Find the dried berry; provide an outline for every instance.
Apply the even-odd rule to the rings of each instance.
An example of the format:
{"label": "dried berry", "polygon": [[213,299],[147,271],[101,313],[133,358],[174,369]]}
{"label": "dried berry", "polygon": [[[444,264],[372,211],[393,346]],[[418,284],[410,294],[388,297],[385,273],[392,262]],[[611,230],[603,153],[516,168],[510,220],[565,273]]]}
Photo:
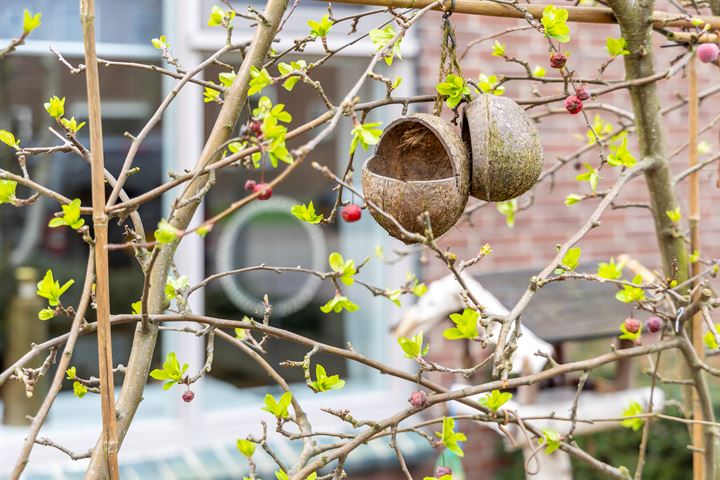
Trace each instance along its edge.
{"label": "dried berry", "polygon": [[662,323],[661,319],[655,316],[654,316],[647,319],[646,324],[647,330],[652,333],[658,332],[662,327]]}
{"label": "dried berry", "polygon": [[271,198],[273,192],[271,186],[266,183],[259,183],[254,186],[253,191],[258,194],[257,198],[260,200],[266,200]]}
{"label": "dried berry", "polygon": [[362,212],[361,207],[356,204],[350,204],[343,207],[341,211],[341,215],[344,221],[351,223],[357,221],[361,218]]}
{"label": "dried berry", "polygon": [[182,396],[183,401],[184,401],[187,403],[191,402],[194,398],[195,395],[193,391],[189,390],[188,390],[184,392]]}
{"label": "dried berry", "polygon": [[636,333],[640,330],[641,324],[641,322],[637,319],[630,317],[625,320],[624,325],[626,330],[631,333]]}
{"label": "dried berry", "polygon": [[564,67],[567,61],[567,57],[564,53],[560,52],[556,52],[551,55],[550,60],[550,64],[552,68],[560,69]]}
{"label": "dried berry", "polygon": [[589,90],[586,85],[582,85],[576,89],[576,96],[582,101],[588,100],[591,96],[591,94]]}
{"label": "dried berry", "polygon": [[450,475],[452,474],[452,470],[448,467],[444,466],[438,466],[436,470],[435,475],[438,479],[444,475]]}
{"label": "dried berry", "polygon": [[711,43],[703,43],[697,47],[697,55],[699,60],[704,63],[710,63],[715,61],[718,57],[720,53],[720,48],[717,44]]}
{"label": "dried berry", "polygon": [[244,189],[248,191],[254,191],[255,185],[256,187],[256,182],[253,180],[247,180],[244,185]]}
{"label": "dried berry", "polygon": [[417,408],[425,406],[427,402],[427,394],[423,391],[415,391],[411,393],[409,400],[410,403],[413,407]]}
{"label": "dried berry", "polygon": [[253,135],[256,137],[260,137],[262,134],[261,125],[262,125],[260,121],[258,120],[253,120],[249,122],[248,127],[248,131]]}
{"label": "dried berry", "polygon": [[582,100],[575,95],[571,95],[566,98],[564,102],[564,106],[569,113],[574,115],[582,111],[583,105]]}

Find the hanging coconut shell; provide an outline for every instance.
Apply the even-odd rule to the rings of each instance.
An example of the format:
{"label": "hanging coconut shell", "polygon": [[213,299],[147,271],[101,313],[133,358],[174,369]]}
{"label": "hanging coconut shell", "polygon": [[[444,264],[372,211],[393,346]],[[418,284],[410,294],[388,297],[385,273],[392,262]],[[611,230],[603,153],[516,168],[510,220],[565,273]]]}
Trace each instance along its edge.
{"label": "hanging coconut shell", "polygon": [[[457,132],[447,121],[432,115],[420,113],[409,115],[390,123],[383,132],[374,156],[365,162],[362,173],[362,184],[365,197],[395,219],[408,232],[425,234],[425,224],[422,219],[424,212],[428,212],[433,235],[439,237],[450,229],[460,217],[468,200],[469,190],[469,160],[466,148]],[[380,212],[369,206],[370,212],[374,218],[390,235],[407,243],[414,243],[404,236],[395,223]]]}
{"label": "hanging coconut shell", "polygon": [[512,199],[528,191],[536,182],[541,172],[543,164],[543,151],[539,132],[525,110],[510,98],[483,94],[465,106],[462,127],[462,138],[470,150],[471,162],[471,171],[470,194],[479,199],[497,202]]}

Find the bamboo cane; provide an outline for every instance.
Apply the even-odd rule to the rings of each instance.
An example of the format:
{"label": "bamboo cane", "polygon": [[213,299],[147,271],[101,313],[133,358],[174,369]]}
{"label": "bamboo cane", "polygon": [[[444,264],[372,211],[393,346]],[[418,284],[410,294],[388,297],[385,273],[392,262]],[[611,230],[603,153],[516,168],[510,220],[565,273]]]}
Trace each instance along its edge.
{"label": "bamboo cane", "polygon": [[[523,10],[537,20],[541,19],[546,5],[519,4],[517,9],[512,6],[485,0],[455,0],[453,12],[476,15],[514,18],[525,18]],[[563,8],[568,11],[568,22],[611,24],[617,22],[611,8],[597,7],[568,6]],[[421,9],[435,2],[437,0],[338,0],[334,3],[399,8],[410,8]],[[654,11],[650,19],[655,27],[694,27],[690,17],[662,11]],[[696,16],[714,28],[720,28],[720,16]],[[451,0],[446,0],[445,5],[446,9],[450,7]],[[433,7],[434,10],[443,10],[439,7]]]}
{"label": "bamboo cane", "polygon": [[116,416],[115,407],[110,317],[108,252],[106,248],[108,241],[108,219],[105,209],[105,187],[103,145],[101,119],[99,80],[94,30],[95,12],[94,0],[80,0],[80,6],[85,56],[89,130],[90,134],[93,226],[95,240],[96,286],[96,308],[98,327],[97,333],[103,433],[101,440],[106,457],[110,480],[119,480],[119,470],[117,454]]}

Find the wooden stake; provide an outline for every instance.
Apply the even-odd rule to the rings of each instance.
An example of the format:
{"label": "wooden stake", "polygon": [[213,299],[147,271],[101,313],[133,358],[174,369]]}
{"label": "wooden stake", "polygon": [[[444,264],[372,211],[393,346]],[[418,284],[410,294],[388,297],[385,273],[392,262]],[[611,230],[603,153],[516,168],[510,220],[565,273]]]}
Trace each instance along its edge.
{"label": "wooden stake", "polygon": [[98,329],[97,330],[98,354],[103,432],[102,439],[110,480],[119,480],[119,470],[117,454],[116,413],[115,408],[109,298],[109,276],[107,244],[108,240],[108,219],[105,210],[105,190],[104,163],[99,84],[94,26],[95,16],[94,0],[80,0],[80,6],[85,56],[88,109],[88,125],[90,134],[93,225],[95,242],[96,285],[95,294]]}
{"label": "wooden stake", "polygon": [[[477,15],[513,18],[524,18],[523,12],[511,6],[485,0],[455,0],[454,12]],[[611,9],[603,7],[579,7],[567,6],[563,8],[568,11],[568,21],[573,22],[609,24],[618,23]],[[398,8],[411,8],[420,9],[438,1],[436,0],[336,0],[335,3]],[[693,27],[690,17],[684,17],[677,14],[661,11],[654,11],[651,18],[655,27]],[[520,4],[520,6],[537,20],[541,19],[545,5]],[[714,28],[720,28],[720,16],[697,16]],[[450,6],[450,0],[446,0],[444,4],[446,8]],[[439,6],[433,10],[442,10]]]}
{"label": "wooden stake", "polygon": [[[694,54],[688,65],[688,85],[689,149],[688,164],[691,168],[698,164],[698,114],[699,106],[697,72],[697,58]],[[699,251],[700,247],[699,228],[700,212],[699,189],[699,173],[696,171],[689,176],[689,192],[690,212],[689,216],[690,242],[692,252]],[[693,453],[693,480],[704,480],[704,426],[697,422],[692,425]],[[699,358],[703,358],[705,349],[703,342],[702,325],[703,321],[701,312],[693,315],[692,324],[692,344]],[[702,411],[696,389],[693,389],[693,420],[703,420]],[[700,274],[701,266],[700,262],[694,262],[691,266],[692,277]]]}

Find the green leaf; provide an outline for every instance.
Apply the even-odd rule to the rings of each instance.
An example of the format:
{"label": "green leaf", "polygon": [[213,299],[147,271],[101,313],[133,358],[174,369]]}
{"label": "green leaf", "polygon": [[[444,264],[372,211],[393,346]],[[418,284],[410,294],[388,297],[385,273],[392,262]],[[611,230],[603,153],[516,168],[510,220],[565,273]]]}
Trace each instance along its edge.
{"label": "green leaf", "polygon": [[323,392],[331,390],[338,390],[343,388],[345,384],[345,381],[340,379],[338,375],[328,376],[324,367],[319,362],[316,366],[316,380],[310,383],[311,388],[317,392]]}
{"label": "green leaf", "polygon": [[328,257],[329,264],[332,270],[340,275],[340,279],[345,285],[349,286],[353,284],[355,280],[353,278],[357,271],[355,267],[355,263],[353,259],[344,260],[342,256],[337,252],[332,252]]}
{"label": "green leaf", "polygon": [[490,75],[480,74],[478,78],[478,85],[482,93],[490,93],[497,96],[501,96],[505,91],[505,87],[501,85],[498,85],[499,81],[496,75]]}
{"label": "green leaf", "polygon": [[513,199],[506,201],[497,203],[496,207],[499,213],[506,217],[506,223],[509,228],[513,228],[514,226],[517,209],[517,199]]}
{"label": "green leaf", "polygon": [[61,118],[64,114],[65,96],[61,99],[56,96],[52,96],[48,102],[44,104],[44,107],[51,117],[57,119]]}
{"label": "green leaf", "polygon": [[[642,301],[646,298],[644,290],[642,288],[629,285],[623,285],[623,289],[619,291],[615,294],[616,299],[624,303],[630,303]],[[642,285],[642,275],[636,275],[631,282],[637,285]]]}
{"label": "green leaf", "polygon": [[588,182],[593,192],[596,192],[597,187],[600,177],[598,170],[593,167],[589,164],[585,163],[584,165],[587,171],[587,172],[580,174],[575,177],[577,181]]}
{"label": "green leaf", "polygon": [[667,216],[673,223],[677,223],[681,220],[682,216],[681,212],[680,211],[680,207],[676,207],[675,209],[666,211]]}
{"label": "green leaf", "polygon": [[0,204],[8,203],[13,204],[17,200],[16,193],[17,182],[10,180],[0,180]]}
{"label": "green leaf", "polygon": [[[640,415],[644,413],[644,410],[640,403],[636,401],[632,401],[629,405],[623,412],[623,417],[630,417]],[[627,418],[629,419],[622,420],[621,423],[622,427],[630,428],[634,431],[639,431],[643,427],[644,423],[644,418]]]}
{"label": "green leaf", "polygon": [[218,75],[218,76],[220,83],[226,87],[231,87],[238,75],[234,72],[223,72]]}
{"label": "green leaf", "polygon": [[87,123],[82,121],[79,125],[73,116],[71,119],[63,118],[60,120],[65,129],[73,134],[77,134],[80,129]]}
{"label": "green leaf", "polygon": [[310,35],[314,38],[322,37],[321,38],[326,37],[330,30],[333,25],[333,21],[329,20],[329,14],[325,14],[320,20],[319,22],[314,20],[309,20],[307,23],[311,30]]}
{"label": "green leaf", "polygon": [[37,295],[47,299],[50,306],[54,307],[60,304],[60,296],[75,283],[73,279],[67,281],[64,285],[60,286],[59,281],[54,280],[52,270],[48,270],[42,280],[37,285]]}
{"label": "green leaf", "polygon": [[462,314],[454,313],[450,315],[451,321],[455,324],[455,328],[451,328],[444,330],[443,335],[446,339],[453,340],[463,338],[472,340],[478,337],[477,322],[478,322],[479,314],[475,309],[465,308]]}
{"label": "green leaf", "polygon": [[565,197],[564,203],[566,206],[570,206],[575,204],[582,200],[584,198],[580,195],[574,194],[570,194]]}
{"label": "green leaf", "polygon": [[561,443],[561,439],[560,435],[557,431],[550,429],[543,429],[543,437],[538,442],[545,445],[544,454],[548,455],[552,453],[559,448]]}
{"label": "green leaf", "polygon": [[[382,51],[396,35],[396,33],[392,25],[390,24],[381,29],[374,29],[369,32],[369,36],[371,41],[376,48],[376,52]],[[401,51],[401,38],[399,38],[393,45],[389,52],[384,54],[384,59],[387,65],[391,65],[395,56],[402,60]]]}
{"label": "green leaf", "polygon": [[448,74],[444,81],[436,85],[437,92],[446,97],[446,105],[450,108],[455,108],[465,96],[470,95],[471,91],[463,78],[454,74]]}
{"label": "green leaf", "polygon": [[504,57],[505,55],[505,45],[501,43],[497,40],[496,39],[492,47],[492,56]]}
{"label": "green leaf", "polygon": [[133,314],[137,315],[141,314],[142,305],[142,301],[138,299],[138,301],[132,303],[131,305],[131,309]]}
{"label": "green leaf", "polygon": [[53,308],[45,308],[41,310],[40,310],[38,314],[38,318],[41,320],[46,321],[55,317],[57,314],[56,310]]}
{"label": "green leaf", "polygon": [[467,440],[466,434],[454,431],[455,421],[452,417],[443,417],[443,421],[442,432],[435,432],[435,435],[438,437],[445,447],[460,457],[464,457],[464,453],[458,444],[458,442],[462,442]]}
{"label": "green leaf", "polygon": [[223,26],[227,27],[232,20],[235,16],[235,12],[231,10],[226,13],[220,6],[213,6],[211,10],[210,16],[207,25],[210,26]]}
{"label": "green leaf", "polygon": [[586,133],[587,141],[587,145],[592,145],[596,143],[596,135],[601,138],[609,134],[614,130],[614,126],[610,122],[606,122],[599,114],[595,114],[593,121],[591,125],[592,129],[588,129]]}
{"label": "green leaf", "polygon": [[177,278],[168,277],[165,287],[165,294],[168,301],[175,299],[180,291],[189,287],[189,279],[185,274]]}
{"label": "green leaf", "polygon": [[78,381],[74,381],[76,382],[73,382],[73,389],[74,395],[78,398],[83,398],[88,391],[88,388],[84,385]]}
{"label": "green leaf", "polygon": [[252,66],[250,71],[251,77],[251,82],[250,80],[248,95],[253,95],[260,92],[264,88],[272,84],[272,79],[267,70],[267,69],[258,70],[255,66]]}
{"label": "green leaf", "polygon": [[352,140],[350,150],[350,154],[353,154],[358,144],[362,146],[364,150],[367,150],[370,145],[376,145],[379,141],[382,131],[383,130],[376,128],[382,124],[381,122],[372,122],[374,123],[356,124],[351,132]]}
{"label": "green leaf", "polygon": [[307,206],[303,204],[294,205],[291,209],[291,213],[296,217],[301,220],[311,224],[316,224],[320,223],[323,219],[323,214],[316,214],[314,206],[311,200]]}
{"label": "green leaf", "polygon": [[248,458],[252,457],[256,448],[256,443],[243,439],[237,439],[237,448],[241,454]]}
{"label": "green leaf", "polygon": [[402,337],[398,338],[398,343],[401,347],[404,353],[404,356],[409,359],[416,359],[424,356],[428,353],[430,346],[429,344],[423,345],[423,331],[419,331],[417,334],[410,338]]}
{"label": "green leaf", "polygon": [[501,392],[498,390],[493,390],[480,398],[478,402],[495,413],[506,403],[513,397],[512,393],[508,392]]}
{"label": "green leaf", "polygon": [[38,12],[39,13],[32,14],[29,10],[25,9],[23,17],[23,30],[26,34],[31,32],[38,28],[41,24],[41,19],[42,13]]}
{"label": "green leaf", "polygon": [[77,371],[75,366],[72,366],[66,370],[67,378],[69,380],[73,380],[75,379],[77,375],[76,376]]}
{"label": "green leaf", "polygon": [[214,89],[209,87],[204,87],[203,99],[204,103],[219,102],[220,98],[220,91]]}
{"label": "green leaf", "polygon": [[337,294],[319,309],[324,313],[330,313],[331,311],[335,313],[340,313],[343,309],[349,312],[353,312],[358,310],[359,306],[354,303],[344,296]]}
{"label": "green leaf", "polygon": [[608,37],[606,40],[606,48],[611,57],[614,57],[627,55],[630,53],[626,48],[626,42],[625,38],[614,38]]}
{"label": "green leaf", "polygon": [[547,36],[556,40],[561,43],[569,42],[570,38],[570,29],[566,22],[568,18],[568,12],[566,9],[558,8],[553,5],[547,5],[543,12],[543,16],[541,20]]}
{"label": "green leaf", "polygon": [[162,369],[155,369],[149,373],[151,378],[158,380],[167,381],[162,388],[167,390],[176,384],[182,381],[185,373],[189,367],[186,363],[181,367],[174,352],[170,352],[167,356]]}
{"label": "green leaf", "polygon": [[608,263],[600,262],[598,265],[597,275],[602,278],[608,279],[615,280],[622,278],[622,274],[625,263],[625,261],[620,261],[622,262],[616,264],[613,256]]}
{"label": "green leaf", "polygon": [[618,166],[631,167],[636,164],[636,158],[627,150],[627,137],[623,137],[620,145],[616,146],[610,146],[610,150],[614,152],[608,155],[608,164],[612,166]]}
{"label": "green leaf", "polygon": [[12,148],[18,150],[20,147],[20,140],[15,138],[14,134],[6,130],[0,129],[0,142],[4,143]]}
{"label": "green leaf", "polygon": [[[292,61],[288,64],[281,61],[278,65],[278,70],[282,76],[289,74],[293,72],[305,71],[307,67],[306,61],[302,60]],[[299,75],[295,75],[286,79],[283,83],[283,87],[288,91],[292,91],[295,85],[301,78]]]}
{"label": "green leaf", "polygon": [[234,330],[235,336],[237,339],[242,340],[247,336],[247,330],[242,328],[235,328]]}
{"label": "green leaf", "polygon": [[62,216],[53,218],[49,223],[50,228],[54,228],[62,226],[67,226],[76,230],[82,227],[85,222],[81,217],[81,199],[74,199],[70,204],[61,206],[62,210]]}
{"label": "green leaf", "polygon": [[562,259],[561,264],[564,267],[569,271],[574,271],[579,264],[579,260],[581,255],[581,247],[574,247],[569,249]]}
{"label": "green leaf", "polygon": [[292,393],[290,392],[283,393],[278,402],[271,394],[266,394],[264,402],[265,406],[261,409],[268,412],[279,418],[288,418],[289,414],[288,407],[290,406],[292,399]]}
{"label": "green leaf", "polygon": [[155,48],[160,50],[165,49],[169,49],[170,45],[165,35],[162,35],[158,38],[154,38],[150,41],[154,47]]}
{"label": "green leaf", "polygon": [[542,78],[546,76],[546,71],[544,67],[537,65],[536,65],[533,70],[532,72],[533,76],[538,78]]}
{"label": "green leaf", "polygon": [[[703,341],[706,347],[711,350],[715,350],[720,348],[717,339],[711,330],[708,330],[703,337]],[[720,332],[720,323],[715,325],[715,330]]]}
{"label": "green leaf", "polygon": [[173,242],[179,237],[180,231],[164,219],[161,219],[155,232],[154,233],[154,237],[157,242],[161,244],[167,244]]}

